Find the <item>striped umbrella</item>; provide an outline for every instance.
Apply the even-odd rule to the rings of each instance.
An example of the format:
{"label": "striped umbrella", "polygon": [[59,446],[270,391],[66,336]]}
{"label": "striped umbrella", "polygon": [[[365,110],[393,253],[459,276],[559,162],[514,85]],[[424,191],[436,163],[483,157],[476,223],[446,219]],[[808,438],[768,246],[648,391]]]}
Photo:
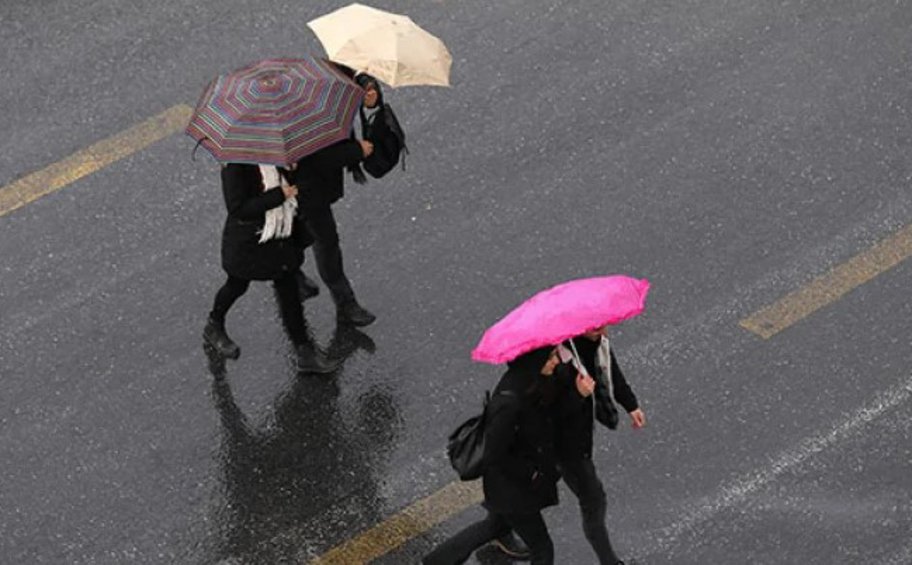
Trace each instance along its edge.
{"label": "striped umbrella", "polygon": [[296,162],[301,158],[349,137],[354,117],[363,97],[363,90],[340,72],[334,64],[322,59],[308,57],[297,59],[271,59],[258,62],[215,78],[206,88],[185,131],[210,151],[217,160],[224,162],[258,163],[282,166]]}

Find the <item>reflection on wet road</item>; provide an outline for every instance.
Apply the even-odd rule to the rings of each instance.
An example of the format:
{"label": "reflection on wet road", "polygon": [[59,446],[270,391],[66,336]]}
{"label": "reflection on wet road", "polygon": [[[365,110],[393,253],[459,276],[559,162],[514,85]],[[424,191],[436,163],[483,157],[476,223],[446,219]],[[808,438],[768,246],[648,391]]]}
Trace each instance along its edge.
{"label": "reflection on wet road", "polygon": [[[214,562],[231,559],[278,563],[293,558],[299,549],[294,540],[283,540],[283,535],[333,505],[336,492],[342,491],[361,499],[369,520],[380,521],[384,516],[369,514],[378,497],[376,489],[384,468],[384,458],[396,438],[399,419],[394,398],[380,388],[372,387],[358,393],[354,419],[342,415],[337,403],[339,388],[335,375],[323,376],[302,374],[275,399],[271,418],[267,425],[258,428],[253,426],[235,403],[230,382],[244,375],[228,374],[225,361],[209,347],[205,348],[213,378],[212,397],[222,425],[222,437],[219,455],[221,500],[213,510],[211,518],[216,530],[210,555]],[[353,328],[338,325],[327,348],[329,357],[344,359],[360,349],[373,353],[375,345],[369,336]],[[327,488],[327,481],[333,482],[333,488]],[[370,451],[364,449],[365,444],[373,447]]]}

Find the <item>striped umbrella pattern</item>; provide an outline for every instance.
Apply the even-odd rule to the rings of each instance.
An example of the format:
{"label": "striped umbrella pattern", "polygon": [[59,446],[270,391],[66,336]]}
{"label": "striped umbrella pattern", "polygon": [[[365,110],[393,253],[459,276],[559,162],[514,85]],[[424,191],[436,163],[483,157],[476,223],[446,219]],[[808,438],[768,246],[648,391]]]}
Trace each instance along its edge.
{"label": "striped umbrella pattern", "polygon": [[200,98],[186,131],[219,161],[285,166],[330,145],[349,137],[355,115],[365,92],[328,61],[312,57],[263,60],[217,77],[210,82]]}

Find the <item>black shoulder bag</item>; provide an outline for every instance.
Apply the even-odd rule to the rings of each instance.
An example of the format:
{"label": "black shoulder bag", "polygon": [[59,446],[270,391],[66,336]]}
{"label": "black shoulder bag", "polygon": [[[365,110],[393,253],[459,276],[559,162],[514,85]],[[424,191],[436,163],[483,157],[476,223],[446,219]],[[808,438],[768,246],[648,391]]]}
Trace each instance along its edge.
{"label": "black shoulder bag", "polygon": [[[481,477],[484,471],[484,455],[485,429],[488,407],[491,397],[490,392],[486,392],[484,404],[481,414],[471,417],[461,424],[449,435],[447,445],[447,452],[451,465],[463,481],[469,481]],[[501,395],[513,395],[513,391],[500,391]]]}

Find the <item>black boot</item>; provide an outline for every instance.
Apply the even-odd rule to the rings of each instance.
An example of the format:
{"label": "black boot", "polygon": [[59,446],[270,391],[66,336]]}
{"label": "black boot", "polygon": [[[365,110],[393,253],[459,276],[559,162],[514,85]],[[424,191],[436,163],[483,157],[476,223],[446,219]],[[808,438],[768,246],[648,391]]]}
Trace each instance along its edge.
{"label": "black boot", "polygon": [[376,320],[376,316],[362,307],[353,298],[337,304],[337,320],[341,323],[345,323],[360,327],[369,325]]}
{"label": "black boot", "polygon": [[297,368],[300,373],[312,373],[325,374],[334,372],[341,366],[343,359],[331,359],[326,357],[322,352],[309,342],[305,342],[295,346],[297,355]]}
{"label": "black boot", "polygon": [[318,296],[320,290],[316,283],[306,276],[303,271],[298,270],[295,276],[301,300],[304,301]]}
{"label": "black boot", "polygon": [[511,531],[503,536],[492,541],[491,544],[504,554],[515,560],[529,560],[531,557],[531,551],[521,539]]}
{"label": "black boot", "polygon": [[234,359],[238,359],[240,354],[240,349],[236,343],[227,335],[224,325],[224,321],[219,322],[210,316],[204,329],[203,336],[205,342],[215,349],[216,352],[226,358]]}

